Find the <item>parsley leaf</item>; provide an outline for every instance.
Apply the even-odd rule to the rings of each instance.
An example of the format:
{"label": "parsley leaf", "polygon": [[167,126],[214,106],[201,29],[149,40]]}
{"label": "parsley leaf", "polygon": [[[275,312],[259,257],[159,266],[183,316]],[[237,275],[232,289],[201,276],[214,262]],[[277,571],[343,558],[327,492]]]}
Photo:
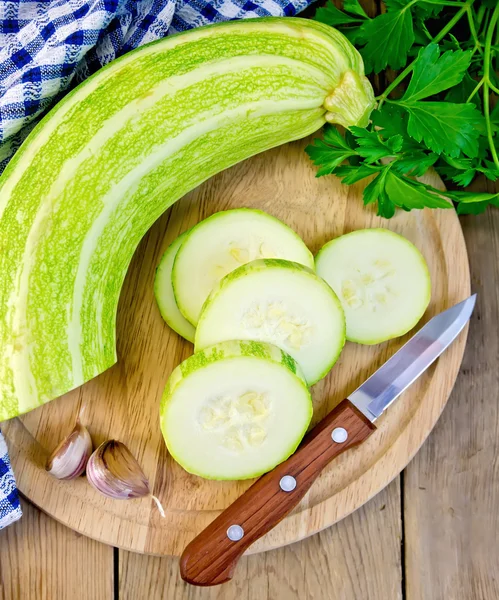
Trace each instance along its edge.
{"label": "parsley leaf", "polygon": [[308,155],[315,165],[319,166],[317,177],[333,173],[336,167],[351,156],[356,156],[357,153],[333,125],[325,126],[324,133],[324,139],[315,139],[312,144],[306,147],[305,151]]}
{"label": "parsley leaf", "polygon": [[355,151],[336,148],[332,147],[319,139],[315,139],[312,145],[308,145],[305,149],[306,152],[315,165],[319,166],[317,173],[317,177],[333,173],[334,169],[338,166],[350,156],[355,155]]}
{"label": "parsley leaf", "polygon": [[355,136],[358,145],[357,152],[361,157],[365,158],[368,163],[374,162],[382,158],[393,156],[402,149],[403,139],[401,135],[396,135],[383,140],[377,132],[364,129],[357,127],[351,127],[350,130]]}
{"label": "parsley leaf", "polygon": [[411,153],[406,153],[400,158],[393,162],[392,169],[396,172],[405,175],[409,175],[417,177],[424,175],[428,168],[434,164],[438,160],[439,156],[434,153],[427,154],[420,150],[418,150]]}
{"label": "parsley leaf", "polygon": [[399,103],[409,114],[408,133],[418,142],[424,141],[428,148],[438,154],[445,153],[451,157],[457,157],[462,153],[470,157],[478,156],[478,138],[480,134],[478,127],[482,121],[482,115],[473,104],[459,104],[444,102],[435,102],[418,101],[407,103]]}
{"label": "parsley leaf", "polygon": [[382,170],[384,168],[373,165],[361,164],[363,165],[355,166],[344,165],[336,168],[334,174],[342,179],[343,183],[346,184],[351,185]]}
{"label": "parsley leaf", "polygon": [[394,216],[395,212],[395,206],[388,197],[385,191],[385,180],[389,170],[389,167],[384,168],[369,185],[368,183],[363,193],[364,206],[373,203],[378,202],[378,209],[377,214],[388,219]]}
{"label": "parsley leaf", "polygon": [[437,172],[446,179],[450,180],[457,184],[462,186],[466,186],[470,184],[476,174],[476,169],[470,167],[470,168],[462,170],[457,170],[452,167],[442,166],[437,168]]}
{"label": "parsley leaf", "polygon": [[470,64],[471,56],[471,51],[447,51],[440,57],[440,50],[437,44],[432,43],[420,50],[409,85],[401,101],[412,102],[424,99],[456,85],[461,82]]}
{"label": "parsley leaf", "polygon": [[443,9],[444,5],[432,2],[425,2],[424,0],[417,3],[415,7],[415,11],[423,18],[426,19],[437,16]]}
{"label": "parsley leaf", "polygon": [[[439,174],[446,179],[450,180],[459,185],[465,187],[471,183],[478,170],[482,170],[482,167],[480,167],[478,159],[470,159],[462,158],[456,159],[443,155],[442,158],[443,159],[442,164],[437,165],[436,169]],[[483,170],[487,170],[485,167]]]}
{"label": "parsley leaf", "polygon": [[358,0],[344,0],[343,9],[347,12],[361,17],[366,19],[369,18],[361,5]]}
{"label": "parsley leaf", "polygon": [[382,108],[374,111],[371,116],[374,126],[383,130],[380,132],[385,138],[391,136],[400,135],[403,137],[402,151],[407,152],[415,152],[426,148],[409,136],[407,129],[408,115],[404,109],[395,103],[385,103]]}
{"label": "parsley leaf", "polygon": [[477,167],[477,171],[483,173],[488,179],[492,181],[496,181],[499,177],[499,170],[494,163],[492,163],[489,161],[485,160],[485,167],[481,166]]}
{"label": "parsley leaf", "polygon": [[[461,82],[461,83],[449,89],[444,99],[449,102],[458,103],[466,103],[469,97],[475,89],[477,82],[466,72]],[[481,97],[476,92],[470,102],[476,105],[480,109],[482,105]]]}
{"label": "parsley leaf", "polygon": [[482,202],[476,202],[468,204],[462,203],[462,202],[457,205],[457,213],[461,215],[465,215],[469,214],[476,215],[481,214],[485,212],[489,205],[489,201],[484,201]]}
{"label": "parsley leaf", "polygon": [[394,103],[385,103],[380,110],[378,109],[372,112],[371,118],[375,126],[383,129],[383,133],[389,136],[400,134],[406,137],[407,133],[407,115],[402,108],[401,108]]}
{"label": "parsley leaf", "polygon": [[415,181],[404,176],[400,176],[390,170],[387,175],[385,183],[385,189],[388,196],[394,204],[406,210],[417,209],[421,209],[426,207],[433,208],[452,208],[452,204],[446,199],[442,197],[442,193],[428,185]]}
{"label": "parsley leaf", "polygon": [[342,34],[354,45],[365,43],[362,26],[353,26],[351,27],[345,28],[341,30]]}
{"label": "parsley leaf", "polygon": [[453,192],[448,195],[457,202],[459,203],[457,208],[458,214],[480,214],[484,212],[490,204],[499,208],[499,193],[456,192]]}
{"label": "parsley leaf", "polygon": [[343,6],[344,12],[340,10],[331,2],[317,10],[314,19],[334,27],[345,25],[350,25],[355,24],[359,25],[365,20],[369,18],[357,0],[345,0]]}
{"label": "parsley leaf", "polygon": [[388,12],[393,11],[398,11],[405,8],[407,4],[408,4],[413,1],[411,0],[384,0],[384,3],[386,7]]}
{"label": "parsley leaf", "polygon": [[363,19],[358,16],[352,16],[345,13],[340,10],[333,4],[330,1],[326,6],[322,7],[317,10],[314,18],[318,21],[331,26],[336,27],[340,25],[357,24],[361,23]]}
{"label": "parsley leaf", "polygon": [[353,137],[347,136],[343,137],[337,128],[333,125],[327,124],[324,129],[324,139],[328,144],[342,148],[348,151],[349,150],[355,149],[356,145]]}
{"label": "parsley leaf", "polygon": [[373,72],[378,73],[389,66],[397,70],[406,64],[408,52],[414,42],[413,18],[409,8],[405,7],[399,10],[384,13],[364,23],[361,28],[363,36],[368,43],[360,50],[366,64],[366,72]]}
{"label": "parsley leaf", "polygon": [[378,215],[389,219],[394,215],[396,206],[408,211],[413,209],[432,208],[452,208],[452,203],[441,195],[443,194],[431,186],[409,179],[394,172],[391,164],[386,166],[364,190],[364,205],[378,202]]}

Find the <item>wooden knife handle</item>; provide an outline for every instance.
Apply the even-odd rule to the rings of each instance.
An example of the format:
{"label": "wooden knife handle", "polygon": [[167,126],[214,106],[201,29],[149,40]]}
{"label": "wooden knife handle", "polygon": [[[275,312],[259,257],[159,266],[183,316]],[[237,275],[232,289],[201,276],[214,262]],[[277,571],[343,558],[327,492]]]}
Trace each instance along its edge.
{"label": "wooden knife handle", "polygon": [[180,560],[181,577],[193,585],[206,586],[221,584],[231,579],[238,560],[249,546],[279,523],[301,500],[324,467],[334,458],[344,451],[363,442],[375,429],[374,425],[348,401],[344,400],[313,429],[308,433],[295,453],[287,460],[259,479],[242,495],[224,511],[185,548]]}

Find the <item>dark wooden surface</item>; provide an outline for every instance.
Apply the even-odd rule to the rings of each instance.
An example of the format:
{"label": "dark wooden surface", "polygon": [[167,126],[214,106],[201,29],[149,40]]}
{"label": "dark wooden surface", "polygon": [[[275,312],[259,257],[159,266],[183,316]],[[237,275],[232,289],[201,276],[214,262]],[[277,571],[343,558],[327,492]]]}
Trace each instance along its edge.
{"label": "dark wooden surface", "polygon": [[[348,400],[344,400],[307,434],[297,451],[286,461],[259,479],[225,511],[221,514],[187,546],[180,560],[181,577],[189,583],[205,586],[221,584],[231,580],[238,561],[251,544],[273,528],[299,503],[325,466],[338,455],[364,441],[375,429],[374,425],[351,404]],[[244,532],[243,538],[238,541],[230,541],[226,534],[229,527],[235,524],[241,526]],[[283,476],[292,476],[296,481],[296,489],[287,492],[280,489],[279,482]],[[331,438],[331,433],[337,428],[341,428],[348,432],[348,438],[342,442],[334,442]]]}

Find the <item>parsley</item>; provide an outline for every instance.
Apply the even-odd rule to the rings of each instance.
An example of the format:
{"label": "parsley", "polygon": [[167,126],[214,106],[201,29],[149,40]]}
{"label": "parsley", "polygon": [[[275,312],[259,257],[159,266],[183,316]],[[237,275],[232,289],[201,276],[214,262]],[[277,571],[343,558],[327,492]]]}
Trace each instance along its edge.
{"label": "parsley", "polygon": [[[387,11],[371,19],[357,0],[344,0],[341,10],[331,2],[316,12],[316,19],[337,28],[354,43],[364,58],[367,74],[377,74],[389,68],[400,72],[378,77],[375,82],[394,79],[377,97],[378,104],[366,129],[352,127],[343,135],[332,125],[325,126],[323,139],[317,139],[305,149],[318,169],[318,175],[336,174],[346,184],[351,185],[368,178],[364,193],[364,204],[377,203],[378,214],[390,219],[397,209],[450,208],[456,203],[459,214],[480,214],[490,205],[499,207],[499,194],[478,193],[460,190],[470,184],[477,175],[483,175],[493,181],[499,180],[499,101],[499,78],[497,72],[499,68],[499,3],[495,0],[383,0]],[[433,166],[447,182],[451,191],[443,192],[414,180]]]}

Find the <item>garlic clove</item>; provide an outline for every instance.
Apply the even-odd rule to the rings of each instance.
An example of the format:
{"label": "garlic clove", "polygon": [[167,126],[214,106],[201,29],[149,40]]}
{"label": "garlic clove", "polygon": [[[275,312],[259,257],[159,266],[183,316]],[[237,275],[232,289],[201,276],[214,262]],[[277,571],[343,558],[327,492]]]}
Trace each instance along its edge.
{"label": "garlic clove", "polygon": [[114,440],[109,440],[100,445],[94,452],[90,458],[87,467],[87,478],[94,488],[103,494],[112,498],[121,499],[144,497],[150,494],[149,483],[140,466],[127,447],[121,442]]}
{"label": "garlic clove", "polygon": [[78,420],[73,430],[63,441],[62,440],[49,457],[46,464],[46,470],[55,477],[62,480],[67,480],[75,478],[81,475],[85,470],[88,461],[92,453],[92,441],[88,431]]}
{"label": "garlic clove", "polygon": [[138,462],[124,444],[115,440],[110,440],[101,444],[94,452],[88,461],[86,474],[89,482],[99,492],[109,497],[117,499],[129,499],[150,496],[157,506],[161,516],[165,518],[165,512],[158,498],[151,494],[149,483]]}

